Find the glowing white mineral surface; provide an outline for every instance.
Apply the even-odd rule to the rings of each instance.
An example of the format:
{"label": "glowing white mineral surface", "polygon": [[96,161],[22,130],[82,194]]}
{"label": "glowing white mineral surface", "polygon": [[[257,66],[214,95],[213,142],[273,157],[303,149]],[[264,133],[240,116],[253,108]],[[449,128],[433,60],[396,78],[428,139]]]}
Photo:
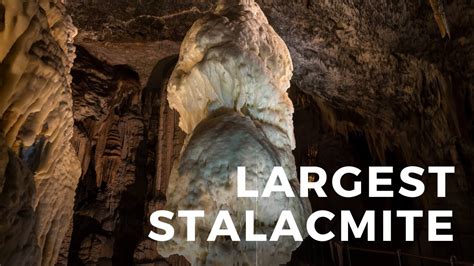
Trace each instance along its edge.
{"label": "glowing white mineral surface", "polygon": [[256,265],[277,265],[289,261],[293,250],[300,244],[289,237],[282,237],[278,242],[233,242],[227,239],[219,239],[215,242],[207,242],[207,237],[219,210],[228,210],[241,237],[245,240],[245,210],[254,210],[256,214],[256,232],[271,235],[282,210],[291,210],[301,231],[303,231],[309,211],[308,199],[287,198],[284,193],[274,193],[268,198],[237,198],[236,173],[238,166],[247,166],[247,187],[262,191],[274,166],[283,166],[297,196],[298,183],[292,151],[295,145],[292,120],[293,107],[286,91],[290,85],[292,73],[292,62],[286,45],[269,24],[264,14],[254,1],[247,0],[235,1],[221,1],[213,13],[195,22],[183,41],[179,60],[168,84],[168,99],[170,106],[180,113],[180,126],[188,135],[179,160],[175,164],[171,174],[167,195],[166,209],[175,213],[179,210],[203,209],[206,214],[205,218],[198,218],[196,225],[196,242],[186,242],[186,219],[176,218],[171,222],[175,229],[175,236],[171,241],[158,243],[158,252],[165,257],[174,254],[184,255],[193,265]]}

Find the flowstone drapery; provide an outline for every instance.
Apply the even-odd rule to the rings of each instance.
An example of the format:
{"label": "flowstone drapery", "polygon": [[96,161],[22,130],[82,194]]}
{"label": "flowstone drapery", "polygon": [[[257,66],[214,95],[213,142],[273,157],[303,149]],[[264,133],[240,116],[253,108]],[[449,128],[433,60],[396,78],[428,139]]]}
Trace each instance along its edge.
{"label": "flowstone drapery", "polygon": [[73,39],[77,32],[65,10],[63,2],[58,0],[52,1],[36,0],[28,1],[6,0],[0,2],[0,106],[0,144],[2,151],[0,174],[0,261],[1,265],[54,265],[73,212],[75,190],[81,172],[80,163],[70,142],[73,132],[73,121],[70,71],[75,57]]}

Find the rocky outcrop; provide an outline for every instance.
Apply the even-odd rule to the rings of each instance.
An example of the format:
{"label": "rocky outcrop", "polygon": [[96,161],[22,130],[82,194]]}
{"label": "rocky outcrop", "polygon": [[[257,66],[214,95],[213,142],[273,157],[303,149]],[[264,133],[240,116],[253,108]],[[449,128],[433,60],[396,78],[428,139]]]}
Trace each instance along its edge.
{"label": "rocky outcrop", "polygon": [[69,141],[73,132],[72,103],[69,74],[74,58],[73,39],[77,32],[60,1],[6,1],[0,2],[0,46],[0,106],[2,145],[2,157],[8,158],[7,168],[2,168],[2,189],[0,193],[2,208],[1,235],[2,235],[0,263],[6,265],[49,265],[54,264],[58,255],[61,243],[67,229],[63,224],[68,224],[71,218],[75,190],[81,169],[74,151]]}

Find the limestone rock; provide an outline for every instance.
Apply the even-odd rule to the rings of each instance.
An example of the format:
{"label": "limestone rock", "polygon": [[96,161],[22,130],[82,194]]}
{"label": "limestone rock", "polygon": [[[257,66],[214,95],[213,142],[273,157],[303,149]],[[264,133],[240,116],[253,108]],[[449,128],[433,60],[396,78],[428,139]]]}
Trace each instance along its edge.
{"label": "limestone rock", "polygon": [[35,215],[33,204],[36,190],[32,173],[20,158],[6,146],[2,135],[0,135],[0,148],[2,152],[2,157],[6,155],[5,160],[2,160],[2,168],[0,174],[0,180],[4,180],[0,199],[0,214],[2,218],[0,222],[0,260],[6,265],[35,265],[39,256],[34,231]]}
{"label": "limestone rock", "polygon": [[[269,24],[264,14],[254,1],[221,1],[217,6],[215,12],[195,22],[187,34],[181,46],[180,58],[168,84],[168,100],[170,107],[178,111],[180,116],[180,126],[188,135],[180,157],[172,169],[167,193],[165,209],[172,211],[201,209],[206,212],[205,218],[197,222],[197,242],[186,241],[186,225],[182,219],[173,219],[172,224],[176,230],[173,240],[158,243],[158,252],[165,257],[174,254],[184,255],[193,265],[225,265],[230,261],[235,264],[252,264],[256,262],[263,265],[288,263],[292,251],[300,244],[291,239],[281,239],[276,242],[257,243],[245,241],[245,210],[256,210],[256,231],[270,236],[282,210],[291,210],[300,228],[304,228],[306,219],[309,214],[309,203],[306,199],[288,198],[282,193],[266,198],[237,198],[236,174],[238,166],[247,166],[249,187],[263,189],[274,166],[283,166],[296,192],[298,185],[294,160],[291,149],[295,147],[292,122],[293,106],[287,92],[293,68],[288,50],[284,43]],[[238,242],[222,239],[215,242],[207,242],[207,237],[219,210],[229,210],[238,231],[242,234],[242,241]]]}
{"label": "limestone rock", "polygon": [[[69,73],[74,59],[73,39],[77,32],[61,1],[13,1],[7,0],[1,2],[3,26],[0,35],[1,48],[0,53],[0,114],[1,118],[0,129],[11,152],[20,158],[32,175],[26,176],[20,172],[5,176],[3,194],[24,195],[25,204],[30,205],[8,206],[13,215],[20,208],[25,209],[24,215],[30,215],[29,224],[21,233],[38,247],[33,251],[26,249],[11,254],[15,258],[3,257],[2,261],[12,261],[16,265],[50,265],[55,263],[61,243],[67,229],[63,224],[68,224],[72,216],[72,209],[76,185],[81,171],[79,162],[69,141],[72,136],[73,116],[70,84],[71,80]],[[15,181],[23,184],[14,188],[18,191],[13,191],[11,186]],[[17,238],[19,246],[26,239],[22,236]],[[32,182],[36,188],[34,193],[30,192]],[[9,244],[1,249],[10,249]]]}

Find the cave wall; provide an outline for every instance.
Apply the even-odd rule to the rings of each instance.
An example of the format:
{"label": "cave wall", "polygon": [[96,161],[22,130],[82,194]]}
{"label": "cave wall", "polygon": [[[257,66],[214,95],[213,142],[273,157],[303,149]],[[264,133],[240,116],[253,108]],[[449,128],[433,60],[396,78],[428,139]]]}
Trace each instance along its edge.
{"label": "cave wall", "polygon": [[[416,254],[446,258],[455,254],[459,260],[473,260],[470,250],[473,241],[472,220],[473,158],[472,103],[473,82],[472,69],[473,39],[472,24],[473,4],[468,1],[446,1],[444,5],[445,14],[450,28],[450,37],[442,38],[428,2],[354,1],[348,3],[336,1],[331,3],[309,2],[308,8],[292,9],[288,5],[267,9],[270,20],[289,45],[295,65],[294,87],[304,98],[305,107],[308,111],[300,114],[307,117],[299,123],[305,126],[308,120],[318,124],[313,128],[320,133],[309,133],[303,130],[296,134],[297,143],[310,143],[303,157],[313,163],[328,169],[345,165],[357,165],[363,168],[372,165],[393,165],[397,167],[409,165],[455,165],[457,173],[448,179],[448,195],[443,200],[435,197],[435,180],[427,175],[423,178],[427,185],[427,190],[422,198],[416,201],[402,204],[405,208],[440,209],[452,209],[454,213],[453,230],[455,242],[451,243],[427,243],[426,220],[416,229],[419,234],[415,243],[400,243],[385,247],[390,250],[402,248]],[[320,199],[317,208],[337,210],[344,209],[357,210],[391,208],[401,202],[401,198],[378,204],[362,199],[357,202],[345,202],[341,200],[331,203]],[[370,243],[356,243],[371,248]],[[295,123],[298,128],[298,112],[295,116]],[[420,261],[410,261],[417,266]],[[314,135],[311,141],[307,135]]]}
{"label": "cave wall", "polygon": [[162,87],[172,66],[176,60],[176,56],[170,56],[159,59],[145,87],[142,87],[138,74],[127,65],[113,65],[96,57],[84,48],[78,45],[76,61],[71,73],[73,77],[72,87],[74,103],[73,107],[75,120],[74,135],[71,141],[80,159],[83,171],[77,190],[74,219],[70,229],[71,237],[63,242],[62,260],[57,263],[61,265],[122,264],[132,265],[156,261],[167,262],[157,254],[152,242],[147,240],[146,219],[154,210],[163,208],[164,201],[171,164],[178,154],[185,135],[177,126],[178,121],[175,112],[170,110],[166,102],[166,92]]}
{"label": "cave wall", "polygon": [[73,133],[72,129],[73,123],[70,70],[74,59],[73,39],[77,32],[61,1],[23,1],[5,0],[0,2],[0,87],[0,134],[2,154],[0,201],[1,206],[0,237],[0,263],[4,265],[53,265],[58,255],[61,243],[67,229],[63,224],[68,224],[72,216],[72,210],[76,185],[81,171],[76,155],[69,141]]}

